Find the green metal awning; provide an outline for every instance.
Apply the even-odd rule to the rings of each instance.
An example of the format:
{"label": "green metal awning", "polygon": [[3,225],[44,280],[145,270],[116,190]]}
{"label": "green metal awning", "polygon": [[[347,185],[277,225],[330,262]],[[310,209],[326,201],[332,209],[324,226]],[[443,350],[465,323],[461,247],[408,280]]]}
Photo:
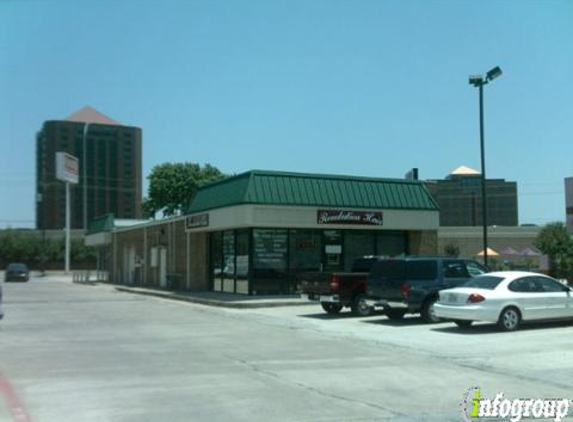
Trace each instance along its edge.
{"label": "green metal awning", "polygon": [[294,173],[253,170],[200,188],[187,210],[189,214],[230,206],[248,204],[288,206],[309,206],[378,209],[422,210],[437,211],[438,206],[422,182],[408,180]]}
{"label": "green metal awning", "polygon": [[109,213],[102,216],[91,221],[88,226],[87,235],[97,234],[103,232],[109,232],[113,231],[115,218],[113,213]]}

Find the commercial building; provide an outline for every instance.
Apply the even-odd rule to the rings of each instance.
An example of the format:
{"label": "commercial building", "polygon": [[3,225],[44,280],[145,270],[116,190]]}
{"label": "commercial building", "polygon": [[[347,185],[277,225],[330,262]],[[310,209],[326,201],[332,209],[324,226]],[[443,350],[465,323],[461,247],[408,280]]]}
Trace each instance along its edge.
{"label": "commercial building", "polygon": [[36,214],[36,227],[42,230],[53,230],[62,229],[65,225],[65,186],[55,178],[56,152],[63,151],[79,158],[79,184],[71,186],[71,229],[86,229],[86,223],[103,214],[112,213],[119,218],[137,219],[141,217],[142,187],[142,132],[140,128],[123,125],[90,107],[85,107],[63,120],[53,120],[44,122],[42,129],[38,132],[36,142],[37,203]]}
{"label": "commercial building", "polygon": [[[173,286],[196,291],[219,291],[254,295],[296,292],[299,274],[308,271],[349,271],[355,258],[367,255],[395,256],[404,254],[437,255],[438,208],[422,182],[415,181],[262,171],[251,171],[199,189],[185,216],[111,231],[107,244],[111,251],[111,278],[113,282],[165,287]],[[99,233],[92,232],[93,240]]]}
{"label": "commercial building", "polygon": [[[455,170],[443,180],[429,180],[425,182],[428,189],[440,207],[440,227],[460,227],[479,226],[483,225],[481,188],[482,184],[481,175],[478,171],[462,166]],[[488,226],[518,226],[518,218],[517,183],[505,181],[504,179],[486,179],[487,204],[487,220]]]}

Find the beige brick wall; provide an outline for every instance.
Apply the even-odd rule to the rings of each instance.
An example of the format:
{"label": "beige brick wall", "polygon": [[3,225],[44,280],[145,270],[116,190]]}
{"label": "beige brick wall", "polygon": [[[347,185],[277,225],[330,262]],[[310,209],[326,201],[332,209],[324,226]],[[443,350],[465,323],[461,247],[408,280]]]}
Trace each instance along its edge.
{"label": "beige brick wall", "polygon": [[411,255],[438,255],[438,236],[437,231],[434,230],[430,231],[413,231],[409,232],[408,236],[409,246],[409,251]]}

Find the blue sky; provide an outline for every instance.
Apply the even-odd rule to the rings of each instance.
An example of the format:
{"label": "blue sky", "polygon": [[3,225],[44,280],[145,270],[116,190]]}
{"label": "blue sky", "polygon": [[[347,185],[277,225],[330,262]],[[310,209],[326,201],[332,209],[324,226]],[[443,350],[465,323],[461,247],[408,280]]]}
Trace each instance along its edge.
{"label": "blue sky", "polygon": [[0,192],[0,227],[34,227],[35,134],[45,120],[62,119],[88,104],[122,123],[142,127],[144,138],[144,176],[158,163],[186,161],[211,164],[229,173],[261,169],[401,178],[411,167],[418,167],[422,178],[442,178],[461,164],[480,169],[477,90],[468,84],[468,76],[499,65],[505,74],[485,88],[487,176],[518,182],[520,223],[542,224],[565,219],[564,178],[573,175],[573,6],[572,0],[519,1],[261,0],[160,1],[0,0]]}

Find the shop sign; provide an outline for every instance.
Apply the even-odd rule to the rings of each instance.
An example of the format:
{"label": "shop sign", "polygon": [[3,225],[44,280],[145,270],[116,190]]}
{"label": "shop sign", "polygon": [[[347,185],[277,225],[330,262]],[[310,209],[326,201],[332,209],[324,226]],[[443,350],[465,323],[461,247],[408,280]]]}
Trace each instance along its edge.
{"label": "shop sign", "polygon": [[319,210],[317,213],[317,223],[322,224],[356,225],[364,225],[383,226],[383,212],[365,211],[332,210]]}
{"label": "shop sign", "polygon": [[186,229],[191,229],[201,227],[205,227],[209,226],[209,214],[207,213],[203,213],[205,214],[200,214],[186,217]]}

